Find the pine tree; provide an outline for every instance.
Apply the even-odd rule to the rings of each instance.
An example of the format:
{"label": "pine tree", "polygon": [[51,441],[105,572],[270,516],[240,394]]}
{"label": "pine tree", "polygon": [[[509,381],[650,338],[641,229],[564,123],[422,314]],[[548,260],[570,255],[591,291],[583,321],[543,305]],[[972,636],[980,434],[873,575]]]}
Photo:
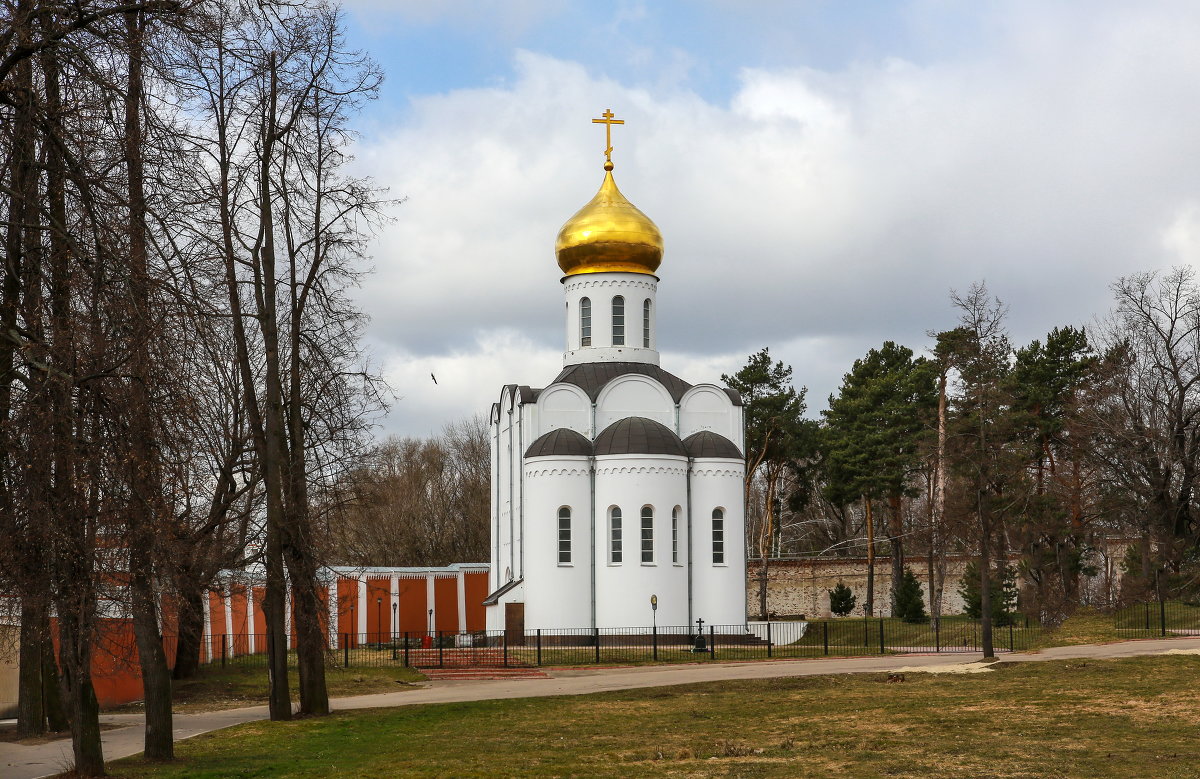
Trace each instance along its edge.
{"label": "pine tree", "polygon": [[900,617],[904,622],[915,623],[924,622],[927,618],[924,602],[919,582],[912,570],[906,567],[899,585],[895,588],[896,602],[893,616]]}
{"label": "pine tree", "polygon": [[887,536],[891,547],[893,578],[892,604],[903,572],[902,498],[915,494],[910,477],[921,465],[920,446],[927,434],[937,401],[936,366],[924,358],[915,358],[911,349],[888,341],[855,362],[850,372],[845,375],[838,395],[829,397],[829,408],[824,413],[827,424],[824,439],[827,472],[826,497],[842,506],[862,497],[868,526],[868,573],[867,614],[873,613],[874,522],[872,500],[887,500],[888,510]]}
{"label": "pine tree", "polygon": [[[993,624],[999,628],[1012,624],[1017,600],[1017,592],[1015,572],[1010,566],[1005,565],[988,577],[991,590],[991,614]],[[976,561],[970,561],[965,568],[958,592],[964,603],[964,613],[972,619],[981,619],[983,612],[979,570]]]}
{"label": "pine tree", "polygon": [[856,598],[852,590],[840,579],[834,589],[828,591],[830,603],[830,610],[835,616],[844,617],[848,615],[854,610],[856,603]]}

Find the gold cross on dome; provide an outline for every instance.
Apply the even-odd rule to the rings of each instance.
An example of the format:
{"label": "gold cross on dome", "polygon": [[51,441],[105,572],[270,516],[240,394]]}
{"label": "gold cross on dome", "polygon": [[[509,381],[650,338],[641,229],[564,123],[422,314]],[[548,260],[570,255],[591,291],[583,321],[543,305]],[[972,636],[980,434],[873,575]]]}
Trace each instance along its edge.
{"label": "gold cross on dome", "polygon": [[611,127],[615,124],[622,125],[626,122],[614,118],[615,116],[610,109],[606,109],[601,118],[597,118],[591,119],[593,123],[606,124],[606,148],[605,150],[606,162],[611,163],[611,153],[613,149],[611,142]]}

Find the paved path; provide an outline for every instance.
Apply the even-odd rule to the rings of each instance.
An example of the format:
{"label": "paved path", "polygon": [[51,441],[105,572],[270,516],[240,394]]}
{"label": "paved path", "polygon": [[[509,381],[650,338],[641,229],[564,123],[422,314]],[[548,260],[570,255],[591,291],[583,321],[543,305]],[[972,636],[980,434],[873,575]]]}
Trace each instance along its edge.
{"label": "paved path", "polygon": [[[849,673],[884,672],[904,668],[965,663],[982,659],[980,652],[925,655],[901,655],[848,658],[782,660],[778,661],[549,670],[550,678],[488,681],[443,681],[400,692],[338,698],[331,701],[334,710],[344,710],[483,700],[573,695],[724,680],[774,678]],[[1029,662],[1082,658],[1105,659],[1160,654],[1170,650],[1200,650],[1200,638],[1182,639],[1177,638],[1051,648],[1037,653],[1001,655],[1004,662]],[[6,779],[35,779],[61,772],[72,764],[69,739],[34,746],[0,743],[0,775]],[[266,705],[214,712],[174,715],[176,740],[267,717]],[[142,716],[138,714],[102,715],[101,722],[125,726],[102,732],[105,758],[113,760],[139,753],[143,746]]]}

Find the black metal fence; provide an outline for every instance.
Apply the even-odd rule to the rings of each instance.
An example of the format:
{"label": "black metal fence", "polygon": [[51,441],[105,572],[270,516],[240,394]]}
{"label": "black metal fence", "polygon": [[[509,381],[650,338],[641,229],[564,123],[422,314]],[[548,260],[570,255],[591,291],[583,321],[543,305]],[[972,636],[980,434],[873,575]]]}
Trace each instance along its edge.
{"label": "black metal fence", "polygon": [[[422,632],[339,634],[336,645],[327,650],[330,665],[345,667],[513,667],[611,665],[636,663],[722,661],[876,655],[911,653],[958,653],[982,650],[980,622],[962,617],[948,617],[933,621],[907,623],[895,618],[852,618],[791,622],[772,622],[694,627],[545,629],[528,631]],[[226,665],[265,664],[266,635],[243,636],[205,636],[205,647],[211,647],[211,662]],[[993,628],[993,645],[997,652],[1029,649],[1033,644],[1041,628],[1022,620]]]}
{"label": "black metal fence", "polygon": [[1117,609],[1114,613],[1114,626],[1120,636],[1131,638],[1200,635],[1200,604],[1186,602],[1178,600],[1162,600],[1130,605]]}

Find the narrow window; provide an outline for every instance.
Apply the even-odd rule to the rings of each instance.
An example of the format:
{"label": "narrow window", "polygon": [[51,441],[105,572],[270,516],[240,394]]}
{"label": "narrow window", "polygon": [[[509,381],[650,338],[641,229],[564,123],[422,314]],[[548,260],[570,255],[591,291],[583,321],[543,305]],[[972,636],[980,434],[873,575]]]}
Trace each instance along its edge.
{"label": "narrow window", "polygon": [[591,346],[591,304],[589,298],[585,297],[580,300],[580,324],[581,346]]}
{"label": "narrow window", "polygon": [[653,509],[649,506],[644,506],[641,511],[641,562],[645,564],[652,564],[654,561],[653,538]]}
{"label": "narrow window", "polygon": [[612,342],[614,346],[625,344],[624,309],[624,298],[621,296],[615,296],[612,302]]}
{"label": "narrow window", "polygon": [[679,539],[678,530],[680,509],[677,505],[672,512],[672,523],[671,527],[672,539],[672,564],[679,564]]}
{"label": "narrow window", "polygon": [[723,511],[720,509],[714,509],[712,515],[712,530],[713,564],[725,564],[724,538],[724,524]]}
{"label": "narrow window", "polygon": [[650,299],[645,299],[643,307],[643,348],[650,348],[651,342],[651,303]]}
{"label": "narrow window", "polygon": [[561,507],[558,513],[558,562],[561,564],[567,564],[571,563],[571,512],[569,507]]}
{"label": "narrow window", "polygon": [[612,507],[610,514],[610,563],[617,564],[622,563],[622,513],[619,507]]}

